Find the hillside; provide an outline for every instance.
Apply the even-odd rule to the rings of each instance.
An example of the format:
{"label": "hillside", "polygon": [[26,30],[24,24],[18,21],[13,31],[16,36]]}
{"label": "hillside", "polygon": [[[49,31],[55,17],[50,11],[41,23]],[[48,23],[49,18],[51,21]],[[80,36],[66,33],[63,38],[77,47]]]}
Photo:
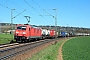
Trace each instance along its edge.
{"label": "hillside", "polygon": [[[77,33],[90,33],[90,28],[77,27],[71,27],[67,26],[69,27],[61,26],[55,26],[57,27],[53,26],[45,25],[46,26],[40,25],[41,26],[34,25],[32,26],[40,27],[44,29],[53,29],[59,31],[74,32]],[[6,30],[11,30],[11,23],[0,23],[0,32],[4,32]],[[17,24],[13,24],[13,31],[15,29],[16,25]]]}

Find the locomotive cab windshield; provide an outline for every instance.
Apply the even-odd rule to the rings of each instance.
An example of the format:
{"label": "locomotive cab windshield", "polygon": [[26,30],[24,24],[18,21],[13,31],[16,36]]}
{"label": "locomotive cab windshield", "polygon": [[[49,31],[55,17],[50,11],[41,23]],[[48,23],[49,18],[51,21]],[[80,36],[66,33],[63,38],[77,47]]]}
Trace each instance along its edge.
{"label": "locomotive cab windshield", "polygon": [[18,26],[17,29],[20,30],[26,30],[26,26]]}

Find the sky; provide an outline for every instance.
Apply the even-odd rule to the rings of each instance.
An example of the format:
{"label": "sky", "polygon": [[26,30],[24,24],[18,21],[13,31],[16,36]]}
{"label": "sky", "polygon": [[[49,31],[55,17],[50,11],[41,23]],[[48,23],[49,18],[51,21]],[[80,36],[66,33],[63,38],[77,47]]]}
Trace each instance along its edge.
{"label": "sky", "polygon": [[[55,24],[55,18],[51,17],[53,16],[57,18],[57,26],[66,26],[75,27],[79,27],[90,28],[90,0],[0,0],[0,22],[3,23],[1,22],[11,23],[11,16],[16,17],[14,18],[13,19],[13,23],[16,24],[25,24],[27,23],[27,19],[23,16],[28,16],[32,17],[30,19],[30,23],[28,24],[35,25],[47,25],[54,26]],[[12,9],[16,9],[14,10],[13,11],[11,14]],[[57,10],[52,10],[55,9]]]}

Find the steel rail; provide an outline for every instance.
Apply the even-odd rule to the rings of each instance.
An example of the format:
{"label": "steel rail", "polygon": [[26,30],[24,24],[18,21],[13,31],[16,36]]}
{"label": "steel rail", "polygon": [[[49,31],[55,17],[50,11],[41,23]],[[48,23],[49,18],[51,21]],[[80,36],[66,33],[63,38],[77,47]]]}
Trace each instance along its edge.
{"label": "steel rail", "polygon": [[[47,39],[43,41],[37,41],[34,43],[28,43],[22,46],[17,46],[19,47],[12,48],[5,50],[1,50],[0,52],[1,56],[0,54],[0,60],[5,60],[16,55],[27,51],[34,48],[47,43],[53,41],[57,40],[55,39]],[[7,53],[8,52],[8,54],[4,54]],[[21,50],[20,51],[20,49],[21,49]],[[18,50],[18,51],[17,52],[17,50]]]}

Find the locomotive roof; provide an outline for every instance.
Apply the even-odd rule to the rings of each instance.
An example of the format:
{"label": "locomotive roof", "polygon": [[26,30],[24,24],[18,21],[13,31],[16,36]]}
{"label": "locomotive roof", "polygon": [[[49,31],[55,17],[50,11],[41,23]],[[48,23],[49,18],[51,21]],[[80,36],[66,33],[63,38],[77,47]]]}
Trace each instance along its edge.
{"label": "locomotive roof", "polygon": [[32,28],[36,28],[40,29],[42,28],[31,25]]}
{"label": "locomotive roof", "polygon": [[18,24],[18,26],[31,26],[32,28],[36,28],[41,29],[41,28],[33,25],[25,24]]}

